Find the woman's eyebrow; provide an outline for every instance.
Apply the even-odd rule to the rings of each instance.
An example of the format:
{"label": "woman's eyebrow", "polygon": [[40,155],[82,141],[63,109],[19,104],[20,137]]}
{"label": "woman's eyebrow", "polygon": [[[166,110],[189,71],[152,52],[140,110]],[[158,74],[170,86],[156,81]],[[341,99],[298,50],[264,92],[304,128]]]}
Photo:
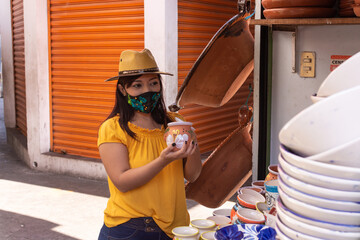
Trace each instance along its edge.
{"label": "woman's eyebrow", "polygon": [[150,81],[151,80],[158,79],[158,77],[154,77],[149,80]]}

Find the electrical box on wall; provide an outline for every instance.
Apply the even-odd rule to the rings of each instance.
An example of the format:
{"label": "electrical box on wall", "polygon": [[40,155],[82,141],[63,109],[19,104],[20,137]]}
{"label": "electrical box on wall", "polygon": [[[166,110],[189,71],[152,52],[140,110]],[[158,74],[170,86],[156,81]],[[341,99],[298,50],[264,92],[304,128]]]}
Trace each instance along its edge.
{"label": "electrical box on wall", "polygon": [[301,56],[300,65],[300,76],[303,77],[310,78],[314,78],[315,76],[315,52],[302,52]]}

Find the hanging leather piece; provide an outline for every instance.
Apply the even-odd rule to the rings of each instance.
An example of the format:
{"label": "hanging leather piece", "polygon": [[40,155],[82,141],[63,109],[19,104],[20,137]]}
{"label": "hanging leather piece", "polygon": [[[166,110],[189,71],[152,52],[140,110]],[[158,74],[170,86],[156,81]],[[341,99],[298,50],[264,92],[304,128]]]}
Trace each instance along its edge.
{"label": "hanging leather piece", "polygon": [[195,200],[195,201],[209,208],[216,208],[220,206],[232,196],[248,179],[251,175],[252,171],[252,140],[249,132],[252,124],[248,123],[245,127],[240,127],[234,130],[211,154],[204,163],[201,173],[197,180],[186,185],[186,198]]}

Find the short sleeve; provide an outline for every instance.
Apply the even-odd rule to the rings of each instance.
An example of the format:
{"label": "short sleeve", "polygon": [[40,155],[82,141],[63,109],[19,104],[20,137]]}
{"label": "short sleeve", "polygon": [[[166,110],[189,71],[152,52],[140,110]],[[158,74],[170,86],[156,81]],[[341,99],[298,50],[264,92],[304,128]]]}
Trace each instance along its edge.
{"label": "short sleeve", "polygon": [[98,133],[98,140],[97,144],[98,148],[102,143],[121,143],[125,145],[126,145],[126,134],[122,128],[120,126],[118,122],[119,117],[115,117],[105,121],[100,127]]}

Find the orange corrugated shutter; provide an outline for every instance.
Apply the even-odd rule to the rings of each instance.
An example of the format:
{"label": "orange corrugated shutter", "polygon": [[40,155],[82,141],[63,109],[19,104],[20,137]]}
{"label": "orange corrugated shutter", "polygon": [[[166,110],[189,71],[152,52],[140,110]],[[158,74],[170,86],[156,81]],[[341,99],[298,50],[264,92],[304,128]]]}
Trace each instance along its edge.
{"label": "orange corrugated shutter", "polygon": [[12,20],[13,44],[14,77],[15,93],[15,98],[16,126],[20,131],[23,135],[27,136],[27,129],[26,106],[25,67],[24,41],[24,29],[23,6],[23,0],[11,0]]}
{"label": "orange corrugated shutter", "polygon": [[122,50],[127,49],[140,50],[144,48],[144,1],[132,0],[128,1],[124,0],[49,0],[49,26],[51,78],[50,88],[51,104],[51,151],[93,158],[99,158],[98,151],[96,144],[98,127],[110,112],[114,103],[115,82],[105,83],[104,80],[117,74],[119,56]]}
{"label": "orange corrugated shutter", "polygon": [[[237,14],[237,1],[231,0],[201,0],[197,1],[183,0],[178,0],[178,31],[179,41],[178,52],[179,88],[196,60],[212,37],[219,29],[224,24],[232,17]],[[249,84],[253,82],[252,74],[233,98],[228,103],[221,107],[217,108],[212,108],[195,105],[190,105],[180,111],[188,121],[193,122],[197,134],[201,152],[204,153],[214,150],[238,125],[238,110],[241,105],[245,103],[249,93]],[[252,96],[248,102],[252,105]]]}

